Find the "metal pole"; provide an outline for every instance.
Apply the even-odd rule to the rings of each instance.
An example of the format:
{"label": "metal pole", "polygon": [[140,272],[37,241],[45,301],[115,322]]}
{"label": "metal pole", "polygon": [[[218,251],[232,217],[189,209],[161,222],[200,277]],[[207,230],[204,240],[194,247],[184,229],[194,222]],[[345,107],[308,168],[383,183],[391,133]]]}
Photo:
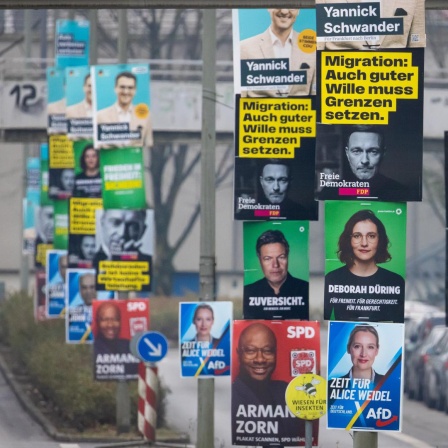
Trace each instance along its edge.
{"label": "metal pole", "polygon": [[370,432],[354,431],[353,444],[353,448],[378,448],[378,432]]}
{"label": "metal pole", "polygon": [[[203,26],[202,49],[203,68],[202,137],[201,170],[201,204],[200,227],[200,300],[205,301],[215,300],[215,179],[216,105],[216,10],[203,10]],[[198,407],[197,430],[197,448],[212,448],[214,444],[214,378],[198,379]]]}
{"label": "metal pole", "polygon": [[119,21],[118,48],[118,55],[119,63],[127,63],[127,46],[128,38],[127,15],[127,10],[120,10],[118,17]]}
{"label": "metal pole", "polygon": [[97,24],[98,10],[93,9],[89,11],[90,33],[90,64],[93,65],[97,64],[98,56],[98,41]]}
{"label": "metal pole", "polygon": [[312,439],[313,425],[313,421],[310,421],[306,420],[305,423],[305,448],[312,448]]}

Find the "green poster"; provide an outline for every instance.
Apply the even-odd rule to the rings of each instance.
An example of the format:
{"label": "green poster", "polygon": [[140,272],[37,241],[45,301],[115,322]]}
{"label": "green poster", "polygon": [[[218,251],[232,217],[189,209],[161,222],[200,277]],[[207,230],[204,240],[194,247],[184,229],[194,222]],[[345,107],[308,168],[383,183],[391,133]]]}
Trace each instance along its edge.
{"label": "green poster", "polygon": [[146,208],[146,201],[143,166],[143,157],[142,148],[134,147],[116,149],[102,149],[100,153],[100,161],[103,195],[103,203],[104,209],[142,209]]}
{"label": "green poster", "polygon": [[54,240],[53,244],[55,249],[64,250],[68,250],[68,200],[54,200]]}

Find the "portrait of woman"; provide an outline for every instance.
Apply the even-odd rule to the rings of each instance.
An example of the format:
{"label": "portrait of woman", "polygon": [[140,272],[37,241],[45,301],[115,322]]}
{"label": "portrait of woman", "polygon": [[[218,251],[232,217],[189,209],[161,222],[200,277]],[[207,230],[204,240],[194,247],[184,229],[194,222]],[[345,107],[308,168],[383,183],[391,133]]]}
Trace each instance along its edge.
{"label": "portrait of woman", "polygon": [[214,314],[213,310],[211,306],[206,304],[201,304],[196,307],[193,318],[193,323],[196,329],[196,334],[193,341],[208,342],[213,345],[218,341],[211,334],[211,330],[213,326],[214,322]]}
{"label": "portrait of woman", "polygon": [[[337,256],[343,266],[328,273],[325,277],[325,302],[326,306],[325,319],[330,318],[328,311],[330,303],[336,320],[365,320],[403,322],[404,316],[404,281],[403,276],[377,265],[389,262],[392,258],[389,249],[391,244],[387,235],[385,226],[372,210],[364,209],[353,214],[346,223],[338,241]],[[338,298],[344,299],[343,304]],[[346,301],[350,299],[357,299],[354,301]]]}
{"label": "portrait of woman", "polygon": [[79,165],[82,171],[75,176],[75,184],[74,197],[101,197],[101,179],[99,167],[99,156],[98,151],[94,149],[93,144],[88,144],[83,150],[79,160]]}

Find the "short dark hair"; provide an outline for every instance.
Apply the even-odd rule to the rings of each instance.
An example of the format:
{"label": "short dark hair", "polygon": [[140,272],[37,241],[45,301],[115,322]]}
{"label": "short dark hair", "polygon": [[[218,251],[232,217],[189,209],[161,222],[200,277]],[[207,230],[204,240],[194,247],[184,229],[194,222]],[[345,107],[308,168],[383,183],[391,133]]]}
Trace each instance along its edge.
{"label": "short dark hair", "polygon": [[347,345],[347,353],[349,353],[350,347],[353,342],[355,335],[359,332],[369,332],[375,336],[377,344],[378,349],[379,347],[379,336],[377,330],[372,326],[368,324],[361,324],[356,326],[355,326],[350,333]]}
{"label": "short dark hair", "polygon": [[[93,144],[88,144],[83,150],[83,151],[80,158],[80,165],[82,170],[85,171],[87,167],[86,164],[85,159],[85,155],[88,150],[92,149],[96,151]],[[98,157],[98,152],[97,155]]]}
{"label": "short dark hair", "polygon": [[344,137],[345,145],[348,149],[349,144],[349,140],[352,134],[356,132],[369,133],[374,133],[380,135],[380,142],[381,150],[384,151],[385,149],[385,127],[380,125],[348,125],[344,130]]}
{"label": "short dark hair", "polygon": [[387,236],[386,230],[384,225],[380,219],[376,217],[373,211],[367,209],[365,210],[361,210],[352,215],[347,222],[342,233],[339,238],[337,255],[340,261],[344,263],[349,267],[353,266],[354,260],[353,250],[351,244],[351,236],[355,225],[359,222],[368,220],[376,225],[378,233],[378,247],[374,259],[376,263],[383,263],[391,260],[391,256],[388,250],[390,242]]}
{"label": "short dark hair", "polygon": [[288,176],[290,179],[292,170],[291,167],[291,162],[285,159],[271,158],[269,159],[261,159],[258,163],[258,172],[260,177],[262,177],[265,166],[270,165],[283,165],[287,167],[288,171]]}
{"label": "short dark hair", "polygon": [[135,85],[137,85],[137,80],[136,76],[132,73],[128,71],[124,71],[122,72],[118,73],[115,79],[115,87],[118,83],[119,78],[123,77],[132,79],[135,81]]}
{"label": "short dark hair", "polygon": [[260,235],[257,240],[256,245],[256,252],[259,257],[260,255],[260,251],[262,246],[268,244],[279,243],[283,245],[285,249],[287,255],[289,255],[289,244],[284,235],[280,230],[267,230]]}

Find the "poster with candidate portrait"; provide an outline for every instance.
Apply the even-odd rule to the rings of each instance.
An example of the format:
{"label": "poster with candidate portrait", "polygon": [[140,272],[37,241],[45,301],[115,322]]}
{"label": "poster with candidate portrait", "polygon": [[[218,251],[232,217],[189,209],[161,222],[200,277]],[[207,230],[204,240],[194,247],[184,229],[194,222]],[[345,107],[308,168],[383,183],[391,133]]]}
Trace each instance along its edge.
{"label": "poster with candidate portrait", "polygon": [[90,23],[86,20],[78,20],[60,19],[56,21],[55,42],[55,65],[60,68],[80,66],[89,64]]}
{"label": "poster with candidate portrait", "polygon": [[103,65],[91,67],[91,76],[93,92],[93,120],[95,148],[137,147],[152,146],[153,142],[152,131],[152,120],[150,112],[149,64],[119,64],[117,65]]}
{"label": "poster with candidate portrait", "polygon": [[154,215],[153,210],[137,210],[109,209],[107,210],[96,210],[96,251],[93,262],[93,266],[97,272],[97,289],[109,291],[150,291],[152,284],[152,258],[154,247]]}
{"label": "poster with candidate portrait", "polygon": [[146,208],[146,200],[144,176],[143,153],[143,148],[134,147],[136,148],[121,148],[113,151],[101,150],[101,157],[100,162],[104,207],[106,209],[142,209]]}
{"label": "poster with candidate portrait", "polygon": [[48,145],[49,151],[49,183],[48,194],[51,199],[58,200],[67,199],[72,196],[75,182],[74,165],[73,142],[68,139],[66,135],[53,135],[49,137]]}
{"label": "poster with candidate portrait", "polygon": [[[320,326],[318,322],[250,320],[236,320],[233,326],[231,406],[232,406],[232,445],[255,446],[303,446],[305,442],[305,423],[293,414],[286,405],[285,392],[290,381],[295,377],[304,373],[320,373]],[[313,423],[312,446],[318,446],[318,419]]]}
{"label": "poster with candidate portrait", "polygon": [[54,205],[41,205],[34,208],[35,215],[34,220],[35,222],[36,234],[34,260],[35,267],[45,267],[47,258],[46,257],[46,252],[53,248],[54,228]]}
{"label": "poster with candidate portrait", "polygon": [[96,291],[96,274],[94,269],[68,269],[66,275],[66,312],[65,316],[66,322],[66,342],[77,344],[91,344],[93,340],[93,336],[91,328],[92,320],[92,306],[93,300],[109,300],[114,298],[114,292]]}
{"label": "poster with candidate portrait", "polygon": [[327,201],[325,205],[325,269],[324,318],[328,320],[404,322],[404,313],[406,263],[406,203]]}
{"label": "poster with candidate portrait", "polygon": [[65,308],[65,287],[66,271],[68,266],[67,255],[67,251],[63,250],[48,250],[46,254],[46,314],[47,318],[63,318],[66,311]]}
{"label": "poster with candidate portrait", "polygon": [[33,298],[34,308],[34,318],[36,322],[38,322],[46,320],[46,274],[45,269],[40,268],[35,270],[35,288]]}
{"label": "poster with candidate portrait", "polygon": [[48,67],[46,71],[47,87],[47,134],[66,134],[67,130],[67,124],[65,114],[66,109],[65,88],[65,71],[56,67]]}
{"label": "poster with candidate portrait", "polygon": [[73,140],[84,139],[93,139],[92,106],[92,88],[90,70],[90,66],[86,66],[77,67],[69,67],[65,69],[66,87],[66,108],[67,130],[69,139]]}
{"label": "poster with candidate portrait", "polygon": [[149,327],[149,301],[145,299],[107,300],[102,301],[94,300],[92,304],[92,328],[94,340],[93,346],[94,350],[94,377],[96,381],[123,380],[130,380],[137,379],[140,360],[131,354],[129,343],[132,337],[138,333],[147,331]]}
{"label": "poster with candidate portrait", "polygon": [[315,93],[316,43],[316,18],[314,9],[276,9],[245,9],[233,10],[233,44],[235,93],[250,97],[279,97],[306,96]]}
{"label": "poster with candidate portrait", "polygon": [[27,158],[26,167],[26,188],[25,197],[23,200],[23,243],[22,250],[23,254],[34,254],[35,248],[36,231],[35,226],[35,207],[40,206],[40,162],[39,158],[33,157]]}
{"label": "poster with candidate portrait", "polygon": [[78,140],[73,142],[74,158],[75,163],[74,174],[75,174],[74,181],[73,197],[82,198],[102,198],[102,185],[100,169],[100,150],[95,149],[92,140],[84,140]]}
{"label": "poster with candidate portrait", "polygon": [[181,377],[193,377],[197,378],[226,376],[230,376],[231,334],[231,327],[233,306],[232,302],[181,302],[179,306],[179,341],[181,364]]}
{"label": "poster with candidate portrait", "polygon": [[245,319],[309,319],[309,262],[308,249],[309,223],[305,221],[291,221],[277,222],[269,221],[265,222],[243,222],[244,279],[243,315]]}
{"label": "poster with candidate portrait", "polygon": [[330,322],[328,334],[328,396],[327,425],[329,429],[338,429],[362,431],[400,431],[402,424],[402,393],[404,329],[404,324],[337,322]]}

